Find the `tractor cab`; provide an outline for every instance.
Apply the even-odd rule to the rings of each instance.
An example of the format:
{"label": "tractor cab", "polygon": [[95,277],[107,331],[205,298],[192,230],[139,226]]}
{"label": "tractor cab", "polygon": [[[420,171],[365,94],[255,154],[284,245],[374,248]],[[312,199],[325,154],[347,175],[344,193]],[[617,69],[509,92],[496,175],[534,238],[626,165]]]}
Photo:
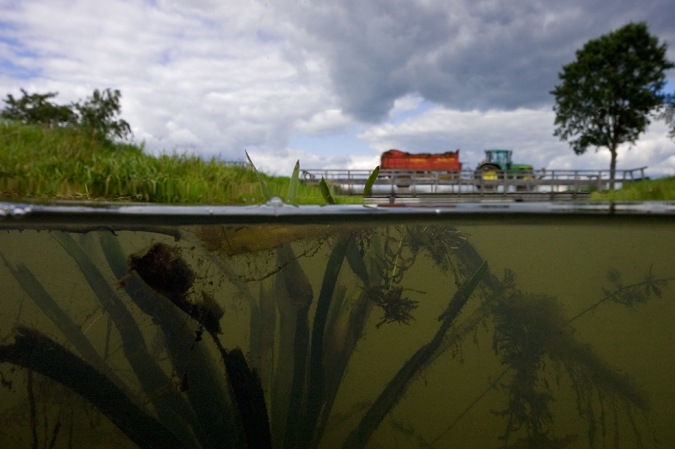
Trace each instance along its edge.
{"label": "tractor cab", "polygon": [[[512,162],[512,151],[504,149],[489,149],[485,151],[485,158],[477,167],[474,177],[483,181],[493,181],[507,179],[525,180],[534,178],[534,174],[533,166],[528,164],[518,164]],[[531,187],[528,185],[518,185],[515,190],[526,190]],[[483,186],[486,190],[489,188],[495,189],[495,185],[487,187]]]}
{"label": "tractor cab", "polygon": [[480,165],[487,164],[499,167],[503,171],[507,171],[511,168],[512,160],[512,150],[494,149],[489,150],[485,150],[485,161]]}
{"label": "tractor cab", "polygon": [[485,151],[485,159],[481,162],[477,168],[478,171],[488,172],[492,172],[494,177],[500,172],[510,174],[508,175],[528,176],[533,174],[533,166],[528,164],[518,164],[512,162],[512,151],[504,149],[489,149]]}

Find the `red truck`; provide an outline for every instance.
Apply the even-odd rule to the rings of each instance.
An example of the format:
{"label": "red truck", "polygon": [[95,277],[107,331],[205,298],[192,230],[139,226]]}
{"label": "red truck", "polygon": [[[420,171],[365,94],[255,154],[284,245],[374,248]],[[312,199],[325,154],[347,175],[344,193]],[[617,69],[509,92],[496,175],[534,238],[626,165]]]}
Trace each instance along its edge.
{"label": "red truck", "polygon": [[419,153],[415,154],[393,149],[382,153],[380,168],[383,169],[404,170],[417,171],[456,171],[462,169],[462,165],[459,161],[459,150],[451,152],[433,154],[427,153]]}

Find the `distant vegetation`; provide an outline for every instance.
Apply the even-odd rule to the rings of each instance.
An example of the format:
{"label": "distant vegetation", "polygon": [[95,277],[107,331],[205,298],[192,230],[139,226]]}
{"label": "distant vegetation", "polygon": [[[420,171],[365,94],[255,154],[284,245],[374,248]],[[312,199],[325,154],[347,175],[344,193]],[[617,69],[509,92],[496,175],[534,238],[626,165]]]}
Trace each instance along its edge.
{"label": "distant vegetation", "polygon": [[[181,204],[260,204],[265,202],[260,181],[252,168],[228,165],[214,158],[207,161],[195,155],[177,154],[154,156],[144,152],[143,146],[130,142],[131,128],[126,122],[118,118],[120,93],[109,89],[102,92],[95,90],[93,95],[85,101],[63,106],[51,102],[57,93],[29,94],[22,90],[23,97],[18,99],[8,95],[5,109],[0,112],[0,199],[136,201]],[[675,200],[675,177],[666,179],[625,184],[620,191],[592,194],[594,200]],[[361,203],[362,197],[338,197],[331,193],[325,183],[320,186],[298,185],[295,197],[298,204],[326,204],[327,198],[338,203]],[[289,191],[290,177],[274,177],[260,174],[272,196],[286,197]]]}
{"label": "distant vegetation", "polygon": [[29,94],[22,89],[22,98],[15,99],[10,93],[5,100],[6,106],[0,113],[0,118],[21,123],[27,125],[38,125],[52,129],[59,128],[70,128],[97,140],[102,144],[111,144],[117,139],[125,140],[132,136],[130,125],[118,117],[121,111],[120,101],[121,95],[120,91],[108,89],[103,91],[95,90],[92,95],[84,101],[80,101],[66,105],[58,105],[49,100],[57,96],[56,91],[44,94]]}
{"label": "distant vegetation", "polygon": [[667,44],[650,34],[646,23],[630,23],[617,30],[589,41],[576,54],[576,60],[564,66],[559,75],[561,82],[551,93],[555,96],[556,128],[554,134],[564,141],[568,141],[576,154],[584,154],[589,147],[607,148],[611,154],[610,169],[610,191],[614,188],[615,172],[619,145],[627,142],[634,143],[644,131],[654,116],[664,119],[671,127],[671,137],[675,132],[675,124],[673,120],[673,98],[662,91],[667,81],[665,72],[675,67],[674,63],[666,58]]}
{"label": "distant vegetation", "polygon": [[[47,127],[3,120],[0,124],[0,198],[5,200],[18,199],[35,199],[139,201],[163,203],[198,204],[259,204],[264,202],[258,179],[253,171],[245,167],[229,166],[215,159],[207,161],[195,156],[180,154],[154,156],[144,153],[142,145],[106,142],[72,127]],[[325,204],[320,189],[300,184],[296,198],[299,204]],[[289,177],[271,177],[263,175],[271,192],[275,196],[284,197],[288,189]]]}
{"label": "distant vegetation", "polygon": [[594,200],[617,201],[640,201],[675,200],[675,177],[660,178],[661,179],[624,183],[622,189],[608,192],[594,192],[591,197]]}
{"label": "distant vegetation", "polygon": [[[142,201],[147,202],[193,204],[259,204],[264,202],[259,180],[254,171],[248,168],[228,165],[214,158],[208,161],[194,155],[178,154],[153,156],[143,152],[143,145],[131,143],[132,134],[130,124],[119,118],[121,93],[117,90],[94,91],[90,98],[66,105],[58,105],[52,101],[58,93],[30,94],[22,89],[22,96],[18,99],[9,94],[4,101],[6,105],[0,113],[0,197],[5,199]],[[297,187],[296,201],[300,204],[325,204],[320,188],[301,185]],[[290,177],[270,177],[262,174],[272,195],[284,197],[288,190]],[[339,202],[355,202],[359,199],[343,198]]]}

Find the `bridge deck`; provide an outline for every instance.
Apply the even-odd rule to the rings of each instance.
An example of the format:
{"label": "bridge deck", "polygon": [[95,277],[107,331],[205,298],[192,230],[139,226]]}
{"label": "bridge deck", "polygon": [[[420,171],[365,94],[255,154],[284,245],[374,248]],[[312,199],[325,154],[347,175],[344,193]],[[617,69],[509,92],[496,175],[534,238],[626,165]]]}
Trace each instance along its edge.
{"label": "bridge deck", "polygon": [[[437,201],[443,198],[455,201],[474,201],[489,198],[509,198],[516,201],[547,201],[563,199],[580,199],[588,196],[590,191],[601,191],[609,189],[610,179],[609,170],[536,170],[524,176],[500,173],[497,179],[483,179],[482,173],[471,170],[444,172],[426,172],[395,170],[381,170],[369,196],[373,198],[418,198],[433,197],[428,201]],[[308,184],[317,184],[323,177],[340,195],[361,195],[370,174],[369,170],[302,170],[302,181]],[[644,171],[646,167],[626,170],[617,170],[615,174],[615,186],[618,187],[624,183],[644,179]]]}

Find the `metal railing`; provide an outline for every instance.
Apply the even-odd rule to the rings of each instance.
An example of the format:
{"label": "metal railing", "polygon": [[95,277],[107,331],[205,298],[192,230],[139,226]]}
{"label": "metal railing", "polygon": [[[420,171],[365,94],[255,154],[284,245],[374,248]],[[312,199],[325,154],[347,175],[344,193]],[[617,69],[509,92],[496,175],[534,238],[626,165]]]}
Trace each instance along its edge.
{"label": "metal railing", "polygon": [[[468,169],[443,172],[431,171],[381,170],[369,196],[397,196],[414,197],[422,195],[434,195],[438,194],[460,196],[465,195],[508,194],[538,193],[553,196],[559,193],[587,194],[591,190],[603,191],[610,187],[610,170],[536,170],[514,174],[505,172],[484,172]],[[302,170],[302,179],[305,183],[312,184],[318,183],[322,177],[343,195],[360,195],[371,172],[366,170],[325,169],[327,170]],[[624,183],[644,179],[644,171],[647,167],[615,171],[615,187],[619,187]]]}

